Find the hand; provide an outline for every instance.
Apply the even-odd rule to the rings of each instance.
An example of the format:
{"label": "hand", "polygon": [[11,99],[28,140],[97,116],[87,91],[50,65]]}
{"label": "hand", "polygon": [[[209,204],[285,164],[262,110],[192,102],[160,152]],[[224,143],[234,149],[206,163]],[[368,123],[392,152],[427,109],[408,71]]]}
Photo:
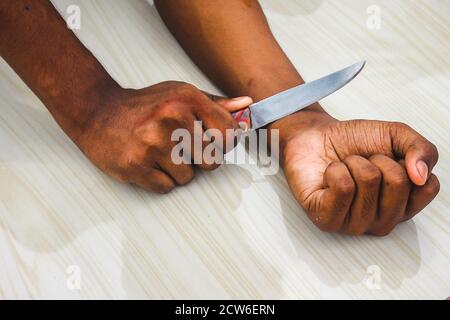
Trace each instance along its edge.
{"label": "hand", "polygon": [[[134,183],[148,190],[161,193],[168,192],[177,185],[183,185],[189,182],[194,176],[194,166],[188,163],[174,164],[171,158],[171,152],[174,145],[178,143],[170,140],[173,130],[180,128],[188,129],[193,141],[194,131],[194,120],[201,120],[204,129],[215,128],[221,131],[225,140],[234,138],[226,135],[226,129],[236,129],[238,126],[228,111],[192,85],[179,82],[164,82],[147,88],[138,90],[130,90],[120,89],[110,94],[108,100],[96,108],[85,127],[82,134],[74,140],[88,158],[102,170],[119,181]],[[243,97],[231,100],[223,98],[219,101],[222,105],[239,109],[251,104],[251,98]],[[220,164],[207,164],[203,161],[197,166],[208,171],[215,168]],[[223,140],[223,146],[228,145]]]}
{"label": "hand", "polygon": [[323,112],[303,111],[277,121],[269,127],[280,129],[281,157],[282,165],[290,187],[297,200],[317,227],[326,232],[340,232],[353,235],[366,233],[382,236],[391,232],[398,223],[410,219],[430,203],[439,191],[439,180],[431,172],[438,159],[438,153],[435,146],[411,128],[402,123],[364,120],[338,121]]}

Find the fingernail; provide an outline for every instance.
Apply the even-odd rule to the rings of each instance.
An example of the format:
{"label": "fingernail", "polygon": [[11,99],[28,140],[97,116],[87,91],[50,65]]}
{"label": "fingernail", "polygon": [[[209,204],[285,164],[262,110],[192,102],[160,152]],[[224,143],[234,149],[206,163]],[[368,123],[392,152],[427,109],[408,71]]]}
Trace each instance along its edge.
{"label": "fingernail", "polygon": [[416,163],[416,168],[419,174],[422,178],[426,180],[428,177],[428,169],[427,165],[424,161],[420,160]]}

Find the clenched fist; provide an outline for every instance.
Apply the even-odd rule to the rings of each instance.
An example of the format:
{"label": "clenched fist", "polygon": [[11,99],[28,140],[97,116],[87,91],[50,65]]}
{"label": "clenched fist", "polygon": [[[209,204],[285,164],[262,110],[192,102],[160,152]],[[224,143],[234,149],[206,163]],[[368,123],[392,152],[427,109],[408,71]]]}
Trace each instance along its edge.
{"label": "clenched fist", "polygon": [[[244,108],[252,102],[250,98],[244,97],[233,99],[227,99],[223,98],[219,101],[214,101],[207,95],[190,84],[178,82],[164,82],[144,89],[134,90],[120,89],[112,92],[108,99],[92,113],[87,124],[83,127],[83,134],[76,138],[75,142],[91,161],[106,173],[120,181],[134,183],[148,190],[161,193],[168,192],[177,185],[184,185],[194,177],[194,166],[187,162],[176,164],[171,160],[171,151],[177,142],[171,140],[172,131],[184,127],[194,137],[194,121],[202,121],[203,128],[200,133],[210,128],[219,129],[222,133],[224,140],[220,145],[227,146],[226,139],[235,139],[228,129],[235,129],[239,127],[225,107],[232,109]],[[203,169],[209,170],[218,167],[216,163],[210,164],[203,161],[197,165]]]}
{"label": "clenched fist", "polygon": [[281,161],[290,187],[297,200],[317,227],[326,232],[340,232],[353,235],[366,233],[382,236],[392,231],[398,223],[409,219],[429,204],[439,191],[439,182],[432,170],[438,159],[438,153],[435,146],[407,125],[401,123],[363,120],[338,121],[323,112],[303,111],[273,123],[270,128],[278,128],[280,132],[282,151]]}

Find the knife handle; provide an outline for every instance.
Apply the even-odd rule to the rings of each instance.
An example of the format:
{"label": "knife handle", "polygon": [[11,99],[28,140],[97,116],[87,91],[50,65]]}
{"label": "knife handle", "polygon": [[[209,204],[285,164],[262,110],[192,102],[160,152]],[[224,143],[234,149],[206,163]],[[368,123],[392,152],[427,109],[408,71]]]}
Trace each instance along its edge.
{"label": "knife handle", "polygon": [[240,127],[244,132],[250,129],[251,125],[250,120],[250,110],[249,108],[245,108],[245,109],[240,110],[231,114],[233,118],[237,121]]}

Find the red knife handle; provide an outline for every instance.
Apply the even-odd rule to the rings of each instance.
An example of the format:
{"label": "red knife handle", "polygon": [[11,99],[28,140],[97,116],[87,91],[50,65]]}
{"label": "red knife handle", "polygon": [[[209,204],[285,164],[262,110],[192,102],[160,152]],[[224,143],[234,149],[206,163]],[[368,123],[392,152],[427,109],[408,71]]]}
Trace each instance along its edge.
{"label": "red knife handle", "polygon": [[250,120],[250,110],[249,108],[245,108],[245,109],[240,110],[231,114],[233,118],[237,121],[240,127],[244,132],[250,129],[251,125]]}

